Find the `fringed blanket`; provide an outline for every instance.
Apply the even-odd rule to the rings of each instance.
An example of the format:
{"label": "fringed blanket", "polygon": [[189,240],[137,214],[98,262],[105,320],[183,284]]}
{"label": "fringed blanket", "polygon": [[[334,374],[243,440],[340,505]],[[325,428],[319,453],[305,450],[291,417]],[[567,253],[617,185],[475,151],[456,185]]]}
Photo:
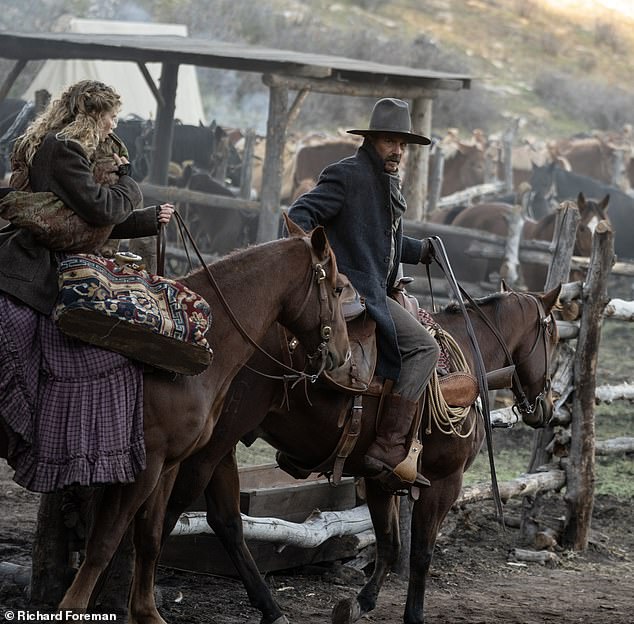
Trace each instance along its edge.
{"label": "fringed blanket", "polygon": [[14,480],[23,487],[36,492],[50,492],[71,484],[92,485],[107,483],[130,483],[145,466],[145,451],[143,431],[143,388],[141,367],[121,355],[65,337],[50,319],[0,292],[0,422],[8,439],[8,462],[16,470]]}

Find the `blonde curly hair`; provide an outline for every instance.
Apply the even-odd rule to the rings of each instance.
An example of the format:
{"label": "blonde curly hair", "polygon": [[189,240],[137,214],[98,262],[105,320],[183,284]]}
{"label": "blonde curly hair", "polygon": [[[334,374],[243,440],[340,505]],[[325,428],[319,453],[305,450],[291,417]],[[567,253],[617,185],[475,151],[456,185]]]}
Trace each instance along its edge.
{"label": "blonde curly hair", "polygon": [[117,113],[122,105],[119,94],[112,88],[99,81],[84,80],[76,83],[63,92],[59,99],[53,100],[15,143],[13,154],[18,154],[29,167],[43,139],[48,133],[53,132],[60,138],[76,141],[82,146],[89,158],[93,156],[100,141],[100,125],[102,116],[111,112]]}

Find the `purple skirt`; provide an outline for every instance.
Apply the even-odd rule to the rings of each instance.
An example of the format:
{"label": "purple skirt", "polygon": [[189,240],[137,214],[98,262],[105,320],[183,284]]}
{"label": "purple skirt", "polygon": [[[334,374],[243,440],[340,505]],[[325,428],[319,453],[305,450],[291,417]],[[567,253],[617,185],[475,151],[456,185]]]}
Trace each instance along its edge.
{"label": "purple skirt", "polygon": [[93,485],[108,483],[130,483],[145,466],[145,449],[143,431],[143,382],[141,366],[120,355],[64,336],[51,319],[10,297],[0,292],[0,421],[8,446],[8,462],[15,470],[14,481],[34,492],[50,492],[72,484]]}

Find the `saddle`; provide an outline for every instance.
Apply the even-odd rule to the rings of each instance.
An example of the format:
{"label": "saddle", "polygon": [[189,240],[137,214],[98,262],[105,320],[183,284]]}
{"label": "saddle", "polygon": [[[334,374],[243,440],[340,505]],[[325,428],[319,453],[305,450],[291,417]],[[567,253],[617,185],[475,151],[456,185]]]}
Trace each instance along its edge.
{"label": "saddle", "polygon": [[[347,322],[351,356],[343,366],[322,375],[324,382],[338,391],[353,395],[352,407],[340,415],[338,426],[342,431],[339,442],[332,455],[318,466],[312,467],[301,466],[280,452],[277,453],[277,462],[282,469],[296,478],[305,478],[315,472],[332,473],[332,481],[337,485],[343,473],[343,465],[355,446],[362,427],[363,407],[363,398],[375,405],[376,418],[380,416],[382,397],[390,392],[392,383],[374,375],[377,360],[376,325],[366,312],[362,300],[354,299],[354,293],[342,293],[342,305]],[[445,403],[451,408],[468,408],[476,402],[479,392],[477,380],[469,371],[452,371],[451,358],[444,345],[440,342],[441,354],[437,371],[440,390]],[[433,322],[432,316],[422,311],[416,298],[406,293],[405,286],[412,278],[402,278],[390,294],[396,301],[426,326]],[[412,439],[416,439],[417,422],[412,429]]]}
{"label": "saddle", "polygon": [[[351,356],[345,364],[335,370],[322,374],[325,381],[339,391],[356,395],[362,392],[379,397],[383,392],[383,379],[374,376],[377,358],[376,325],[366,312],[362,301],[355,289],[356,299],[353,293],[342,293],[345,297],[342,304],[348,328]],[[439,361],[439,382],[443,397],[449,407],[469,407],[476,401],[478,394],[478,386],[475,377],[468,372],[460,371],[451,372],[451,359],[441,343],[441,354]],[[406,292],[405,287],[413,278],[403,277],[395,286],[390,296],[423,324],[429,327],[433,322],[432,316],[420,309],[417,299]]]}

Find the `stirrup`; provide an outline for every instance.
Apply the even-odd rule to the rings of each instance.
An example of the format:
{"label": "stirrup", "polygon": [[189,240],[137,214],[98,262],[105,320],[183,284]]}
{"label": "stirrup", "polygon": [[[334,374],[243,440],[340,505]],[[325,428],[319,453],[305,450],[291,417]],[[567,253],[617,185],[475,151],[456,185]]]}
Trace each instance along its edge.
{"label": "stirrup", "polygon": [[421,488],[430,487],[431,483],[422,475],[417,473],[414,482],[406,482],[401,479],[391,470],[387,470],[374,477],[382,486],[385,490],[393,494],[401,496],[409,496],[413,500],[417,500],[419,496]]}

